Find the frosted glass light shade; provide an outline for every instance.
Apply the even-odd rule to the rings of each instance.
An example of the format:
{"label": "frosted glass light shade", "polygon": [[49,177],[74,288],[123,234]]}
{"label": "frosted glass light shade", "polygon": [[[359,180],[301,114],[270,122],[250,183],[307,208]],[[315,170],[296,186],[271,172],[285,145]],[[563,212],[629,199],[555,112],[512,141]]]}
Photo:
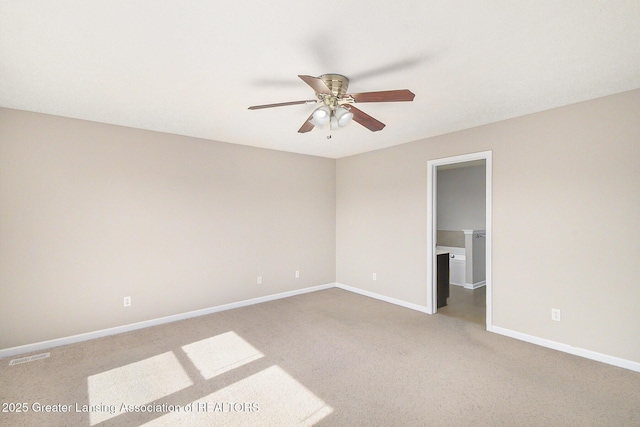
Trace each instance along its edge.
{"label": "frosted glass light shade", "polygon": [[315,126],[321,126],[325,125],[330,121],[331,115],[331,111],[326,105],[315,110],[312,115],[312,119],[309,121]]}
{"label": "frosted glass light shade", "polygon": [[339,127],[343,127],[350,123],[353,117],[353,113],[352,113],[343,107],[340,107],[335,110],[334,115],[336,119],[337,124]]}

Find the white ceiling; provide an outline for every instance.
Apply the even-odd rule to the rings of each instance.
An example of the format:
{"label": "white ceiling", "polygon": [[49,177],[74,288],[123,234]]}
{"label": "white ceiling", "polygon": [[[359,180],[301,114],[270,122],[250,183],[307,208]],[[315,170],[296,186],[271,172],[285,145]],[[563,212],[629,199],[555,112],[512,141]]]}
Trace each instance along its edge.
{"label": "white ceiling", "polygon": [[[475,0],[328,0],[320,3],[296,0],[265,1],[93,0],[0,0],[0,106],[235,143],[335,158],[373,150],[629,90],[640,88],[640,0],[541,0],[537,1]],[[297,75],[318,75],[337,72],[351,79],[349,93],[408,88],[416,94],[415,102],[358,104],[359,108],[388,125],[376,134],[355,123],[335,132],[328,141],[328,131],[316,129],[306,134],[296,133],[315,106],[303,105],[248,111],[250,105],[313,99],[313,92]]]}

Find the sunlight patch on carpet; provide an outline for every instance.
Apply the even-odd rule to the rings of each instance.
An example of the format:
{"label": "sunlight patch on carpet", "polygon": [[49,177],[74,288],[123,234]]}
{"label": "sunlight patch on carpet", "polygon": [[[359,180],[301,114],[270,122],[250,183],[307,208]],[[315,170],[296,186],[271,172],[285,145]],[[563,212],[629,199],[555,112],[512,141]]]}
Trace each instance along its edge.
{"label": "sunlight patch on carpet", "polygon": [[87,377],[89,404],[95,409],[113,407],[119,409],[113,413],[103,410],[90,410],[90,424],[93,425],[114,417],[121,413],[120,409],[122,405],[143,405],[183,389],[192,385],[193,383],[172,351]]}
{"label": "sunlight patch on carpet", "polygon": [[143,425],[149,427],[185,425],[196,426],[214,425],[227,426],[312,426],[333,412],[333,408],[327,404],[294,378],[278,366],[274,365],[193,402],[185,406],[190,410],[168,413]]}
{"label": "sunlight patch on carpet", "polygon": [[216,336],[199,341],[183,346],[182,349],[200,372],[204,379],[209,379],[263,357],[264,355],[242,338],[234,332],[230,331]]}

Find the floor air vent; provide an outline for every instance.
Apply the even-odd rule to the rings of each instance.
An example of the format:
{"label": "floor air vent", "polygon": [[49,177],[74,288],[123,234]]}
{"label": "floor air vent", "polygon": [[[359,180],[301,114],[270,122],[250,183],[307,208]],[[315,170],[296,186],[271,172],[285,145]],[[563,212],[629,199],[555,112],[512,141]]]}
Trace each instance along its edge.
{"label": "floor air vent", "polygon": [[46,353],[38,354],[11,360],[9,364],[9,366],[11,366],[30,362],[50,357],[50,353],[48,352]]}

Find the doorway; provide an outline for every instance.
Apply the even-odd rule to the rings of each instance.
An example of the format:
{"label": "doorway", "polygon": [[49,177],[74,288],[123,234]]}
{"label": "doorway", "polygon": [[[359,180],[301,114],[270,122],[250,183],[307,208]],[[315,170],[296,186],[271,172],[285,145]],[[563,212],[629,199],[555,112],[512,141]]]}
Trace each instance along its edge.
{"label": "doorway", "polygon": [[437,201],[437,176],[438,168],[453,168],[464,163],[484,160],[485,166],[485,235],[484,233],[486,255],[485,268],[485,294],[486,304],[485,325],[487,330],[491,330],[492,322],[492,278],[491,271],[492,260],[491,243],[492,235],[491,231],[492,181],[492,151],[480,152],[445,158],[428,161],[427,212],[427,312],[434,315],[437,311],[437,285],[436,252],[438,216]]}

